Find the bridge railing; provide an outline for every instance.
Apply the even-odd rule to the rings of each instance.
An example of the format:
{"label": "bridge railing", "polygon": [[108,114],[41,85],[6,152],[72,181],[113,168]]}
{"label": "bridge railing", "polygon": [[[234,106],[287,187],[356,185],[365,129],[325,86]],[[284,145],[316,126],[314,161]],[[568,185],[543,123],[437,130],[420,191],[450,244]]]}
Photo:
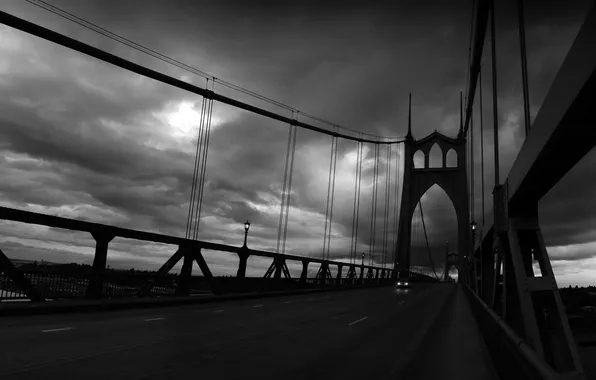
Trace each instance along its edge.
{"label": "bridge railing", "polygon": [[[50,267],[30,269],[18,269],[0,249],[0,300],[25,298],[35,301],[43,301],[48,298],[115,297],[126,295],[189,295],[193,293],[216,293],[279,290],[290,290],[317,287],[381,284],[390,281],[392,270],[387,268],[352,264],[348,263],[294,255],[282,255],[271,252],[189,239],[54,216],[0,206],[0,219],[91,233],[96,242],[93,266],[84,268]],[[136,273],[106,269],[109,242],[116,237],[167,244],[177,246],[177,250],[157,272]],[[212,274],[201,252],[202,249],[235,253],[239,256],[240,262],[236,277],[217,277]],[[274,259],[263,278],[247,278],[245,274],[248,256],[268,257]],[[290,260],[302,262],[302,272],[299,278],[292,278],[286,262]],[[312,263],[321,264],[316,278],[308,278],[308,266]],[[193,261],[199,265],[204,276],[191,276]],[[185,261],[181,272],[177,274],[168,272],[181,260]],[[337,276],[332,276],[330,266],[337,266]],[[346,275],[341,275],[344,267],[348,268]]]}
{"label": "bridge railing", "polygon": [[532,346],[522,338],[496,313],[466,285],[462,285],[471,303],[472,309],[492,358],[494,366],[501,378],[506,379],[558,380],[575,378],[573,373],[559,374],[545,361],[541,359]]}

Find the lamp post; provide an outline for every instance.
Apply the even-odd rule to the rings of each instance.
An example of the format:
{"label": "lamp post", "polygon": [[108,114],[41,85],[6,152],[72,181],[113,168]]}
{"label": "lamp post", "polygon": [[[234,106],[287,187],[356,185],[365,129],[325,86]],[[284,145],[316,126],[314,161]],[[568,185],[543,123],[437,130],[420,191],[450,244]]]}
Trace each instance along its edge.
{"label": "lamp post", "polygon": [[362,259],[361,266],[364,266],[364,262],[365,254],[363,251],[362,255]]}
{"label": "lamp post", "polygon": [[244,224],[244,228],[245,232],[244,241],[243,247],[246,248],[247,246],[247,236],[251,223],[247,220]]}

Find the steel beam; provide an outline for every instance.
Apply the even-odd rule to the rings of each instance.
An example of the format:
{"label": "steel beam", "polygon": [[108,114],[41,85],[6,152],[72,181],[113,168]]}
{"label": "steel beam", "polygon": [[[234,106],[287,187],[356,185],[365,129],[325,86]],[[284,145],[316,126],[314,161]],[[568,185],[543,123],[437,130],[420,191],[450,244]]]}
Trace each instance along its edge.
{"label": "steel beam", "polygon": [[510,171],[507,181],[507,190],[510,204],[515,207],[523,207],[523,204],[535,204],[572,168],[596,145],[596,112],[594,112],[594,99],[596,99],[596,37],[596,7],[593,4],[546,97],[535,120],[531,130],[520,151]]}
{"label": "steel beam", "polygon": [[[189,256],[191,261],[191,265],[190,270],[192,270],[192,252],[179,247],[177,251],[163,264],[157,272],[155,276],[146,283],[141,288],[137,293],[137,296],[143,297],[150,293],[156,282],[161,279],[184,257]],[[187,259],[185,259],[186,269],[188,272],[188,264]]]}
{"label": "steel beam", "polygon": [[[256,256],[275,258],[278,254],[274,252],[270,252],[198,240],[194,240],[173,236],[123,228],[104,224],[73,219],[38,213],[6,207],[0,206],[0,219],[59,228],[77,231],[88,232],[92,234],[102,233],[124,238],[137,240],[154,242],[182,246],[189,246],[216,251],[236,253],[243,252]],[[308,262],[320,263],[327,262],[331,265],[337,265],[343,263],[338,261],[330,261],[318,258],[308,257]],[[286,260],[303,261],[305,256],[292,255],[284,254]]]}
{"label": "steel beam", "polygon": [[29,281],[14,265],[10,259],[0,250],[0,273],[4,272],[25,295],[32,301],[39,302],[44,302],[45,298],[41,294]]}

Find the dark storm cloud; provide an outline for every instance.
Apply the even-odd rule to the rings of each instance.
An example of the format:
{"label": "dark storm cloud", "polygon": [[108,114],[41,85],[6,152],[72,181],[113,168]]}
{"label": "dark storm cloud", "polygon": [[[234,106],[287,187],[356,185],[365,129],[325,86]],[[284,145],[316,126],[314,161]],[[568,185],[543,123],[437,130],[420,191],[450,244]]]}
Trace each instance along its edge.
{"label": "dark storm cloud", "polygon": [[[407,93],[413,92],[413,132],[419,139],[435,129],[453,136],[458,128],[459,91],[465,87],[470,2],[413,2],[397,5],[315,2],[155,2],[79,2],[53,1],[54,4],[127,37],[222,78],[356,130],[383,135],[402,135],[406,133]],[[24,182],[1,190],[13,202],[59,205],[86,201],[122,215],[118,223],[179,234],[185,225],[193,157],[183,144],[176,144],[147,114],[191,96],[86,59],[74,67],[61,58],[65,50],[29,38],[44,53],[53,75],[34,75],[35,65],[9,79],[9,99],[3,99],[2,149],[53,162],[46,170],[57,175],[31,178],[47,188],[48,196],[45,200],[37,187]],[[229,228],[249,218],[255,225],[255,239],[267,247],[277,237],[278,209],[285,159],[287,127],[240,111],[231,118],[224,106],[217,105],[225,115],[223,125],[212,132],[203,214],[213,217],[203,231],[205,238],[225,241],[242,233]],[[586,2],[573,3],[552,12],[537,3],[526,2],[528,48],[533,109],[535,114],[576,32]],[[519,125],[521,105],[515,12],[504,6],[498,8],[502,179],[508,171],[522,142],[523,132]],[[299,130],[296,163],[291,207],[324,215],[330,138]],[[186,74],[25,4],[12,4],[6,8],[16,14],[125,57],[179,77]],[[551,245],[587,241],[586,228],[592,221],[587,214],[578,225],[559,223],[568,215],[580,216],[589,200],[587,193],[570,194],[568,190],[553,198],[552,205],[543,207]],[[439,205],[429,196],[424,213],[435,258],[441,258],[444,241],[453,239],[454,231],[443,227],[453,221],[453,208],[443,198]],[[352,204],[348,196],[338,197],[333,219],[335,231],[346,237],[351,234]],[[289,229],[289,239],[317,238],[308,227],[324,223],[310,214]],[[359,243],[369,243],[370,199],[364,196]],[[68,110],[69,122],[48,120],[45,109],[64,105]],[[486,149],[487,184],[492,187],[491,144]],[[12,162],[6,165],[20,173],[30,170]],[[377,213],[377,232],[384,222],[381,209]],[[485,121],[492,120],[487,95]],[[169,140],[168,147],[154,148],[156,142]],[[340,154],[354,146],[340,142]],[[375,246],[383,244],[381,234],[376,235]],[[485,73],[485,94],[491,90]],[[313,178],[314,165],[323,169]],[[58,92],[63,102],[51,102]],[[345,254],[338,241],[337,255]],[[111,127],[103,118],[117,124]]]}

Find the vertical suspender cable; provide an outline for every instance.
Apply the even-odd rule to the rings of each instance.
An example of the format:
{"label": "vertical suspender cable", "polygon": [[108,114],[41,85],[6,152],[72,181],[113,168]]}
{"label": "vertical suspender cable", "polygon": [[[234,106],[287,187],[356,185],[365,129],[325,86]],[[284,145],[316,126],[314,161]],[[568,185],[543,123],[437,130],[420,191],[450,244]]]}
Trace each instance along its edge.
{"label": "vertical suspender cable", "polygon": [[200,136],[202,132],[202,120],[204,113],[205,106],[207,99],[203,98],[202,103],[200,117],[199,129],[197,137],[197,143],[195,155],[195,159],[193,167],[193,175],[191,187],[191,191],[189,205],[185,238],[189,239],[191,235],[191,231],[193,223],[193,219],[195,198],[197,175],[198,175],[197,170],[199,155],[200,140]]}
{"label": "vertical suspender cable", "polygon": [[399,222],[398,220],[399,216],[399,193],[400,189],[399,182],[399,169],[400,157],[399,153],[400,149],[400,144],[396,144],[396,166],[395,170],[396,184],[395,194],[394,213],[394,224],[393,231],[394,229],[393,240],[393,261],[394,265],[397,253],[397,247],[399,235],[398,236]]}
{"label": "vertical suspender cable", "polygon": [[376,188],[375,186],[374,209],[374,213],[373,236],[373,244],[371,260],[371,265],[374,265],[374,258],[376,243],[376,238],[377,216],[378,197],[379,183],[379,174],[380,152],[380,145],[376,144],[376,161],[375,165],[376,169],[376,176],[375,180]]}
{"label": "vertical suspender cable", "polygon": [[386,173],[385,177],[386,181],[385,192],[385,199],[384,222],[383,247],[383,267],[385,267],[387,262],[387,247],[388,241],[389,205],[390,199],[389,195],[391,178],[391,145],[388,145],[386,151],[387,151],[386,166]]}
{"label": "vertical suspender cable", "polygon": [[323,245],[323,259],[326,259],[328,255],[327,249],[328,241],[328,236],[331,232],[331,225],[330,214],[332,211],[332,182],[334,184],[335,169],[334,168],[334,158],[336,157],[336,153],[337,137],[333,136],[332,138],[330,154],[330,159],[328,187],[326,211],[325,222],[325,229]]}
{"label": "vertical suspender cable", "polygon": [[524,13],[524,9],[523,0],[517,0],[518,9],[519,31],[521,58],[522,79],[523,89],[524,119],[525,125],[525,129],[526,137],[529,132],[531,126],[530,115],[529,86],[528,85],[527,60],[526,49],[525,26]]}
{"label": "vertical suspender cable", "polygon": [[[285,209],[287,186],[288,174],[290,155],[291,143],[294,126],[291,123],[289,126],[287,146],[285,163],[284,180],[281,195],[281,200],[279,220],[277,241],[276,252],[280,253],[282,241],[284,218]],[[292,114],[292,119],[294,116]],[[291,113],[294,114],[294,112]]]}
{"label": "vertical suspender cable", "polygon": [[339,138],[334,135],[335,143],[335,147],[333,157],[333,177],[331,191],[330,211],[329,216],[329,232],[327,236],[328,241],[327,242],[327,259],[331,258],[330,257],[330,245],[331,241],[332,223],[334,199],[335,180],[336,176],[336,168],[338,149]]}
{"label": "vertical suspender cable", "polygon": [[375,155],[373,171],[373,182],[371,219],[371,232],[369,248],[369,265],[372,265],[375,246],[376,222],[376,204],[377,188],[378,161],[379,145],[375,143]]}
{"label": "vertical suspender cable", "polygon": [[206,174],[207,161],[209,146],[211,125],[214,101],[210,98],[209,106],[209,110],[206,127],[206,131],[205,144],[203,150],[202,166],[199,193],[199,198],[197,216],[197,222],[196,226],[195,239],[197,239],[200,225],[200,218],[202,209],[204,190]]}
{"label": "vertical suspender cable", "polygon": [[293,135],[292,149],[291,153],[290,166],[289,180],[286,201],[285,223],[284,228],[283,237],[282,254],[285,254],[286,243],[287,239],[287,232],[289,216],[289,209],[291,201],[291,193],[292,187],[293,171],[295,152],[298,126],[294,126]]}
{"label": "vertical suspender cable", "polygon": [[494,173],[495,177],[495,185],[498,185],[500,181],[500,177],[499,153],[498,109],[498,102],[497,98],[498,94],[497,87],[497,74],[496,51],[496,38],[495,31],[496,27],[495,22],[495,12],[494,1],[491,1],[491,7],[490,11],[491,15],[491,49],[492,71],[492,79],[493,121],[494,143],[494,162],[495,168]]}
{"label": "vertical suspender cable", "polygon": [[361,159],[362,143],[358,141],[357,146],[357,150],[356,171],[354,185],[354,198],[353,207],[352,230],[352,236],[350,250],[350,263],[355,263],[356,258],[357,242],[357,226],[358,222],[357,217],[357,209],[359,205],[359,188],[361,175]]}
{"label": "vertical suspender cable", "polygon": [[[195,170],[196,174],[196,180],[194,186],[194,194],[193,196],[191,229],[189,238],[195,239],[196,231],[198,220],[198,204],[200,181],[202,154],[204,147],[205,127],[209,112],[209,106],[212,100],[208,99],[205,102],[205,106],[201,115],[199,127],[199,133],[197,139],[197,158]],[[207,80],[207,88],[209,82]]]}
{"label": "vertical suspender cable", "polygon": [[322,258],[325,259],[326,257],[326,253],[327,231],[328,222],[329,208],[329,203],[331,184],[331,180],[333,160],[333,156],[335,140],[335,138],[333,135],[331,143],[330,156],[330,161],[328,179],[328,189],[326,203],[325,225],[324,230],[324,236],[323,245]]}
{"label": "vertical suspender cable", "polygon": [[471,191],[470,198],[471,196],[471,220],[474,221],[475,219],[475,180],[474,176],[475,172],[474,161],[474,112],[473,107],[471,112],[470,129],[470,169]]}
{"label": "vertical suspender cable", "polygon": [[354,263],[357,259],[358,245],[359,220],[359,214],[360,198],[361,192],[362,170],[362,165],[364,158],[364,143],[360,143],[360,156],[359,167],[358,184],[357,193],[356,216],[356,223],[354,233]]}
{"label": "vertical suspender cable", "polygon": [[484,151],[483,146],[484,148],[483,129],[483,98],[482,75],[482,66],[479,73],[479,86],[480,92],[479,96],[480,96],[479,100],[480,116],[480,136],[481,144],[480,142],[481,156],[481,187],[482,191],[481,195],[482,199],[482,223],[484,227],[485,221],[485,198],[484,175]]}

